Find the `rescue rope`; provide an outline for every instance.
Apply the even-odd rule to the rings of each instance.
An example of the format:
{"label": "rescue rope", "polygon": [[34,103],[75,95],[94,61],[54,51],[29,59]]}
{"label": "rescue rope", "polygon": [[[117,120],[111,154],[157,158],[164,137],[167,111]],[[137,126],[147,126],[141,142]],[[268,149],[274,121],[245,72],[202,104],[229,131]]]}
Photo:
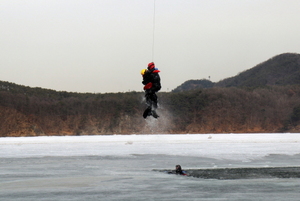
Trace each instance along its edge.
{"label": "rescue rope", "polygon": [[157,0],[154,0],[153,11],[153,34],[152,39],[153,37],[152,46],[152,61],[154,61],[154,51],[155,37],[155,1]]}

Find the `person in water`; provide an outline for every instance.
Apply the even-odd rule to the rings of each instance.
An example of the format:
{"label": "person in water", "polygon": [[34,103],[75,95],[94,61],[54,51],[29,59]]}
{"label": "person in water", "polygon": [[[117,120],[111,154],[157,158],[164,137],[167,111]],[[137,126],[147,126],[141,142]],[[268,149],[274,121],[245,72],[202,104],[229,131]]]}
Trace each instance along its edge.
{"label": "person in water", "polygon": [[146,110],[144,111],[143,116],[145,119],[146,117],[151,115],[155,118],[157,118],[159,117],[156,112],[157,106],[158,106],[158,102],[156,92],[158,92],[161,88],[160,77],[158,73],[160,72],[155,66],[154,62],[150,62],[152,63],[149,63],[147,69],[143,69],[141,72],[143,79],[142,83],[144,86],[144,88],[143,88],[145,92],[146,103],[148,106]]}
{"label": "person in water", "polygon": [[175,170],[171,170],[173,171],[167,173],[171,174],[184,175],[187,175],[185,171],[183,171],[180,165],[176,165],[175,168]]}
{"label": "person in water", "polygon": [[181,175],[186,175],[184,171],[182,169],[180,165],[177,165],[175,166],[176,170],[175,168],[175,173]]}

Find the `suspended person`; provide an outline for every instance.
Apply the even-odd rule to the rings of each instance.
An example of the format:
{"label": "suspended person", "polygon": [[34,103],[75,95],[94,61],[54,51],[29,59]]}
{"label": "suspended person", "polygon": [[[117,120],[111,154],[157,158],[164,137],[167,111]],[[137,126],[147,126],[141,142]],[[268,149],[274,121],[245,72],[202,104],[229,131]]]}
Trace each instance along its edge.
{"label": "suspended person", "polygon": [[143,81],[142,82],[144,86],[145,96],[146,100],[146,104],[148,105],[147,109],[144,111],[143,116],[145,118],[152,115],[154,118],[158,118],[159,117],[156,112],[157,107],[158,103],[156,92],[158,92],[161,88],[160,77],[158,73],[160,72],[155,66],[154,62],[152,62],[148,64],[148,68],[141,71],[141,73],[143,77]]}

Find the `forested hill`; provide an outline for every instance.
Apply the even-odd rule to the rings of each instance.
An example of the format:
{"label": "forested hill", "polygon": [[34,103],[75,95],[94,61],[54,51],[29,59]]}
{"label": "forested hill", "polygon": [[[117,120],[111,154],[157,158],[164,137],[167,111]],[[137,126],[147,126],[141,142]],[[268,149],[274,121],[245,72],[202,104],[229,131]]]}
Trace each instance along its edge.
{"label": "forested hill", "polygon": [[[217,85],[201,80],[201,89],[197,88],[197,83],[189,82],[193,86],[193,90],[182,87],[183,91],[175,93],[158,92],[159,103],[158,114],[161,116],[157,119],[149,118],[145,121],[141,115],[146,107],[143,92],[113,93],[100,94],[60,92],[47,89],[26,87],[12,83],[0,81],[0,137],[15,136],[84,135],[109,134],[140,134],[163,133],[227,133],[272,132],[300,132],[300,98],[299,71],[299,54],[284,54],[275,57],[235,77],[224,80]],[[246,85],[255,77],[255,83],[266,83],[257,85]],[[251,86],[249,87],[233,87],[235,86]],[[244,79],[237,78],[242,75]]]}
{"label": "forested hill", "polygon": [[236,76],[229,78],[223,80],[215,84],[215,86],[223,87],[242,86],[249,87],[253,87],[269,85],[287,85],[300,84],[300,54],[290,53],[286,53],[274,57],[250,69],[243,72]]}
{"label": "forested hill", "polygon": [[171,91],[174,92],[179,92],[191,90],[202,88],[210,88],[214,86],[216,84],[214,83],[209,80],[205,79],[200,79],[202,80],[189,80],[185,82],[173,90]]}
{"label": "forested hill", "polygon": [[237,75],[223,80],[216,83],[204,79],[200,80],[190,80],[185,82],[181,85],[172,91],[174,92],[192,90],[196,88],[209,88],[214,86],[221,87],[253,87],[277,85],[287,85],[300,84],[300,54],[292,53],[285,53],[276,56],[260,64]]}

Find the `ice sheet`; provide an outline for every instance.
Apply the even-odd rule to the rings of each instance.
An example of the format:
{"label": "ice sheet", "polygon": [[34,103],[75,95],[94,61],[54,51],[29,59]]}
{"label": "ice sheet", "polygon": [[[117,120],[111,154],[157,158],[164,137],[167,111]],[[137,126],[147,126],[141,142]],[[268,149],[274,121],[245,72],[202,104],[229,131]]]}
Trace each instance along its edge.
{"label": "ice sheet", "polygon": [[53,156],[83,156],[87,155],[112,156],[127,156],[137,154],[159,154],[168,155],[189,156],[206,157],[220,159],[246,160],[259,158],[271,154],[281,154],[292,155],[300,153],[300,134],[287,134],[284,133],[280,134],[195,134],[161,135],[122,135],[90,136],[70,136],[16,137],[0,138],[0,151],[1,157],[30,157]]}

